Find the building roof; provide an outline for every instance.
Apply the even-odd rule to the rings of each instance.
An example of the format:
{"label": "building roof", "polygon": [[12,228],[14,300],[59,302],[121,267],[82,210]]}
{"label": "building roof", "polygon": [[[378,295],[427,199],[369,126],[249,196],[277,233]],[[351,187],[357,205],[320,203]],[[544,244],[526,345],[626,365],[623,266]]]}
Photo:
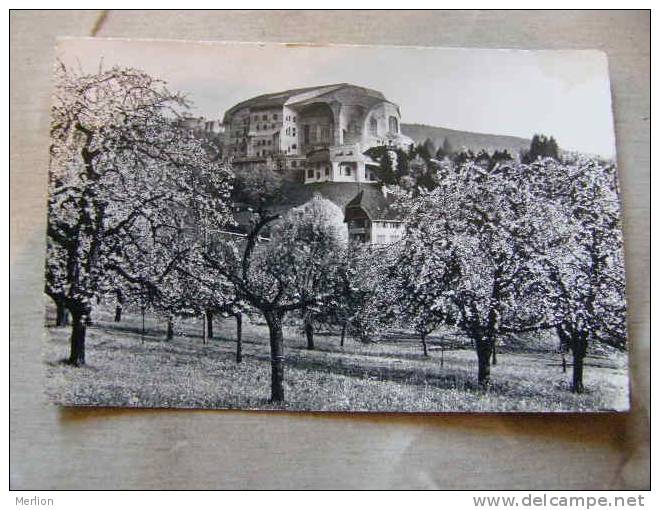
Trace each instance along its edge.
{"label": "building roof", "polygon": [[318,193],[336,204],[343,209],[346,205],[355,195],[361,187],[373,185],[369,184],[360,184],[353,182],[325,182],[306,184],[298,182],[282,181],[282,205],[291,207],[303,204],[312,198],[315,193]]}
{"label": "building roof", "polygon": [[241,102],[226,111],[224,118],[225,123],[231,115],[238,110],[248,107],[254,110],[259,109],[278,108],[283,106],[288,103],[306,102],[312,99],[341,89],[348,88],[356,89],[365,95],[376,99],[379,101],[387,101],[382,93],[375,90],[346,83],[340,83],[293,89],[260,95]]}
{"label": "building roof", "polygon": [[362,209],[367,215],[371,221],[379,221],[386,220],[401,221],[401,217],[399,213],[392,208],[394,200],[391,194],[386,196],[382,190],[375,186],[362,186],[356,196],[346,204],[346,209]]}

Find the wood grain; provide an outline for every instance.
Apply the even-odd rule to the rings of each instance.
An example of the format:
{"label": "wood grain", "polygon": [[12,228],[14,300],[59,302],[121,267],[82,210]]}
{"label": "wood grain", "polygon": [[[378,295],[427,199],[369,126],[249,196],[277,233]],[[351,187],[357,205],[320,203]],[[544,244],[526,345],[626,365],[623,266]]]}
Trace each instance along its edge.
{"label": "wood grain", "polygon": [[[650,117],[650,14],[638,11],[563,11],[309,12],[177,12],[13,11],[10,16],[10,144],[11,148],[10,355],[10,482],[12,489],[130,488],[455,488],[596,489],[649,487],[650,303],[649,299]],[[96,36],[185,39],[527,48],[584,48],[605,50],[609,56],[623,197],[627,263],[633,411],[627,415],[488,416],[484,415],[359,415],[205,411],[63,409],[47,404],[42,394],[43,380],[40,351],[43,340],[43,271],[50,80],[55,36],[92,35]]]}

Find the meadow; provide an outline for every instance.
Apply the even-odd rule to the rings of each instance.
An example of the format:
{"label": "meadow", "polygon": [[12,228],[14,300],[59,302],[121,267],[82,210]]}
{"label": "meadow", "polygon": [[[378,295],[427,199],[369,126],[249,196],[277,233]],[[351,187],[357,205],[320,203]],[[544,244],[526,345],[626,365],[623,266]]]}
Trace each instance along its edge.
{"label": "meadow", "polygon": [[[391,331],[375,343],[363,343],[349,337],[342,348],[338,332],[328,331],[316,334],[316,350],[307,350],[305,339],[296,325],[285,326],[285,369],[284,382],[286,403],[270,404],[270,364],[267,326],[258,320],[243,320],[243,361],[238,365],[235,360],[235,321],[216,317],[214,338],[203,343],[201,320],[191,319],[178,321],[174,338],[166,341],[165,320],[148,315],[146,319],[146,334],[141,336],[141,316],[127,312],[120,323],[113,322],[111,310],[100,310],[94,312],[94,324],[88,328],[86,366],[78,368],[63,363],[68,354],[70,329],[48,325],[44,356],[47,372],[47,394],[54,403],[63,405],[191,408],[379,412],[567,412],[625,410],[628,406],[627,353],[602,348],[588,355],[585,368],[585,393],[570,393],[571,358],[567,355],[568,369],[563,373],[561,355],[551,340],[533,346],[505,345],[498,354],[498,364],[492,367],[492,386],[485,391],[476,384],[477,358],[468,341],[450,331],[430,336],[430,357],[424,357],[418,340],[404,331]],[[52,309],[47,322],[52,325]]]}

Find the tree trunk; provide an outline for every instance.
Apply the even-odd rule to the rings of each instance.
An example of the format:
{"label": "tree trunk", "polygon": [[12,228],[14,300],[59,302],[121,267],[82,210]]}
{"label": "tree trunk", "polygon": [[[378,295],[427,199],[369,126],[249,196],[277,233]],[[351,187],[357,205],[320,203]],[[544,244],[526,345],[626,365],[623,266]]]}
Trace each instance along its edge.
{"label": "tree trunk", "polygon": [[77,366],[81,366],[85,364],[85,347],[86,325],[86,316],[77,313],[72,315],[72,330],[70,340],[70,356],[68,362],[70,365]]}
{"label": "tree trunk", "polygon": [[492,353],[492,342],[487,338],[480,339],[477,339],[475,343],[477,347],[476,348],[478,360],[478,384],[483,387],[487,387],[490,383],[490,361]]}
{"label": "tree trunk", "polygon": [[427,336],[426,333],[422,333],[421,336],[421,340],[423,348],[423,355],[426,357],[428,357],[428,351],[426,339]]}
{"label": "tree trunk", "polygon": [[211,310],[207,310],[206,314],[207,320],[207,335],[209,339],[212,339],[214,334],[213,329],[213,311]]}
{"label": "tree trunk", "polygon": [[444,337],[443,339],[442,337],[440,347],[441,345],[441,368],[444,367]]}
{"label": "tree trunk", "polygon": [[497,358],[496,347],[496,343],[497,342],[493,341],[492,352],[492,360],[491,364],[494,366],[497,365]]}
{"label": "tree trunk", "polygon": [[584,357],[574,352],[572,391],[575,393],[581,393],[584,391],[583,382],[583,365]]}
{"label": "tree trunk", "polygon": [[304,319],[304,328],[307,341],[307,350],[314,350],[315,346],[314,345],[314,330],[312,318],[312,314],[306,311]]}
{"label": "tree trunk", "polygon": [[173,339],[174,333],[173,316],[169,315],[167,319],[167,327],[166,340],[169,340],[168,341]]}
{"label": "tree trunk", "polygon": [[238,312],[235,316],[236,320],[236,363],[242,363],[242,314]]}
{"label": "tree trunk", "polygon": [[567,366],[565,353],[562,350],[562,372],[565,373],[567,372]]}
{"label": "tree trunk", "polygon": [[123,305],[124,300],[123,295],[121,289],[117,289],[116,292],[117,298],[117,303],[116,305],[114,321],[116,322],[120,322],[122,317]]}
{"label": "tree trunk", "polygon": [[583,380],[583,372],[584,360],[586,353],[586,340],[579,338],[575,338],[572,345],[573,357],[572,391],[575,393],[581,393],[584,391]]}
{"label": "tree trunk", "polygon": [[141,306],[141,343],[144,343],[145,339],[145,308]]}
{"label": "tree trunk", "polygon": [[207,336],[207,317],[206,312],[202,312],[202,338],[203,344],[206,344],[208,339]]}
{"label": "tree trunk", "polygon": [[344,322],[342,326],[341,335],[340,347],[344,347],[344,344],[347,327],[347,322]]}
{"label": "tree trunk", "polygon": [[68,311],[65,306],[63,302],[58,300],[56,303],[56,326],[61,327],[68,326]]}
{"label": "tree trunk", "polygon": [[282,320],[284,313],[280,311],[269,311],[264,313],[269,329],[270,337],[271,359],[271,402],[280,402],[284,401],[284,390],[283,386],[284,368],[283,341]]}

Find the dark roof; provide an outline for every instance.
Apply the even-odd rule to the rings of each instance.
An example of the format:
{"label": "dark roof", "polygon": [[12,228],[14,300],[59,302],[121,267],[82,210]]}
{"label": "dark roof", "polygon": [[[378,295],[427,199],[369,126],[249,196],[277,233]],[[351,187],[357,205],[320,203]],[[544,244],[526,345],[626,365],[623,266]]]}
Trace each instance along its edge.
{"label": "dark roof", "polygon": [[371,186],[366,184],[359,185],[353,182],[331,182],[304,184],[299,182],[283,181],[282,186],[282,199],[281,203],[283,206],[294,207],[302,204],[312,199],[315,193],[317,193],[331,201],[343,209],[359,190],[361,186]]}
{"label": "dark roof", "polygon": [[348,84],[331,84],[327,85],[301,88],[288,90],[260,95],[243,101],[230,108],[225,114],[225,117],[235,111],[247,106],[255,109],[262,108],[268,108],[282,106],[288,101],[291,96],[312,91],[316,89],[322,89],[332,87],[336,87],[338,88]]}
{"label": "dark roof", "polygon": [[[381,221],[385,220],[400,221],[400,216],[388,206],[393,202],[384,197],[378,184],[368,183],[342,182],[331,182],[306,184],[284,180],[282,184],[281,200],[269,208],[272,213],[283,214],[290,209],[301,205],[312,199],[316,193],[333,202],[342,209],[348,208],[350,202],[356,207],[362,207],[371,220]],[[242,211],[234,213],[234,217],[239,224],[248,224],[251,216],[246,210],[247,204],[238,203],[234,206],[240,206]],[[358,195],[362,195],[359,201],[355,206]]]}
{"label": "dark roof", "polygon": [[265,94],[248,99],[237,104],[232,107],[225,112],[225,119],[236,111],[244,107],[249,107],[252,109],[263,109],[281,107],[293,96],[304,93],[319,90],[319,95],[323,95],[333,91],[348,87],[358,89],[367,95],[376,97],[381,100],[386,100],[381,92],[375,90],[346,83],[338,83],[336,84],[331,84],[287,90],[273,93]]}
{"label": "dark roof", "polygon": [[353,208],[358,208],[363,210],[372,221],[387,220],[401,220],[400,214],[391,207],[394,201],[392,195],[385,196],[379,186],[375,185],[362,185],[356,196],[346,204],[346,209]]}

